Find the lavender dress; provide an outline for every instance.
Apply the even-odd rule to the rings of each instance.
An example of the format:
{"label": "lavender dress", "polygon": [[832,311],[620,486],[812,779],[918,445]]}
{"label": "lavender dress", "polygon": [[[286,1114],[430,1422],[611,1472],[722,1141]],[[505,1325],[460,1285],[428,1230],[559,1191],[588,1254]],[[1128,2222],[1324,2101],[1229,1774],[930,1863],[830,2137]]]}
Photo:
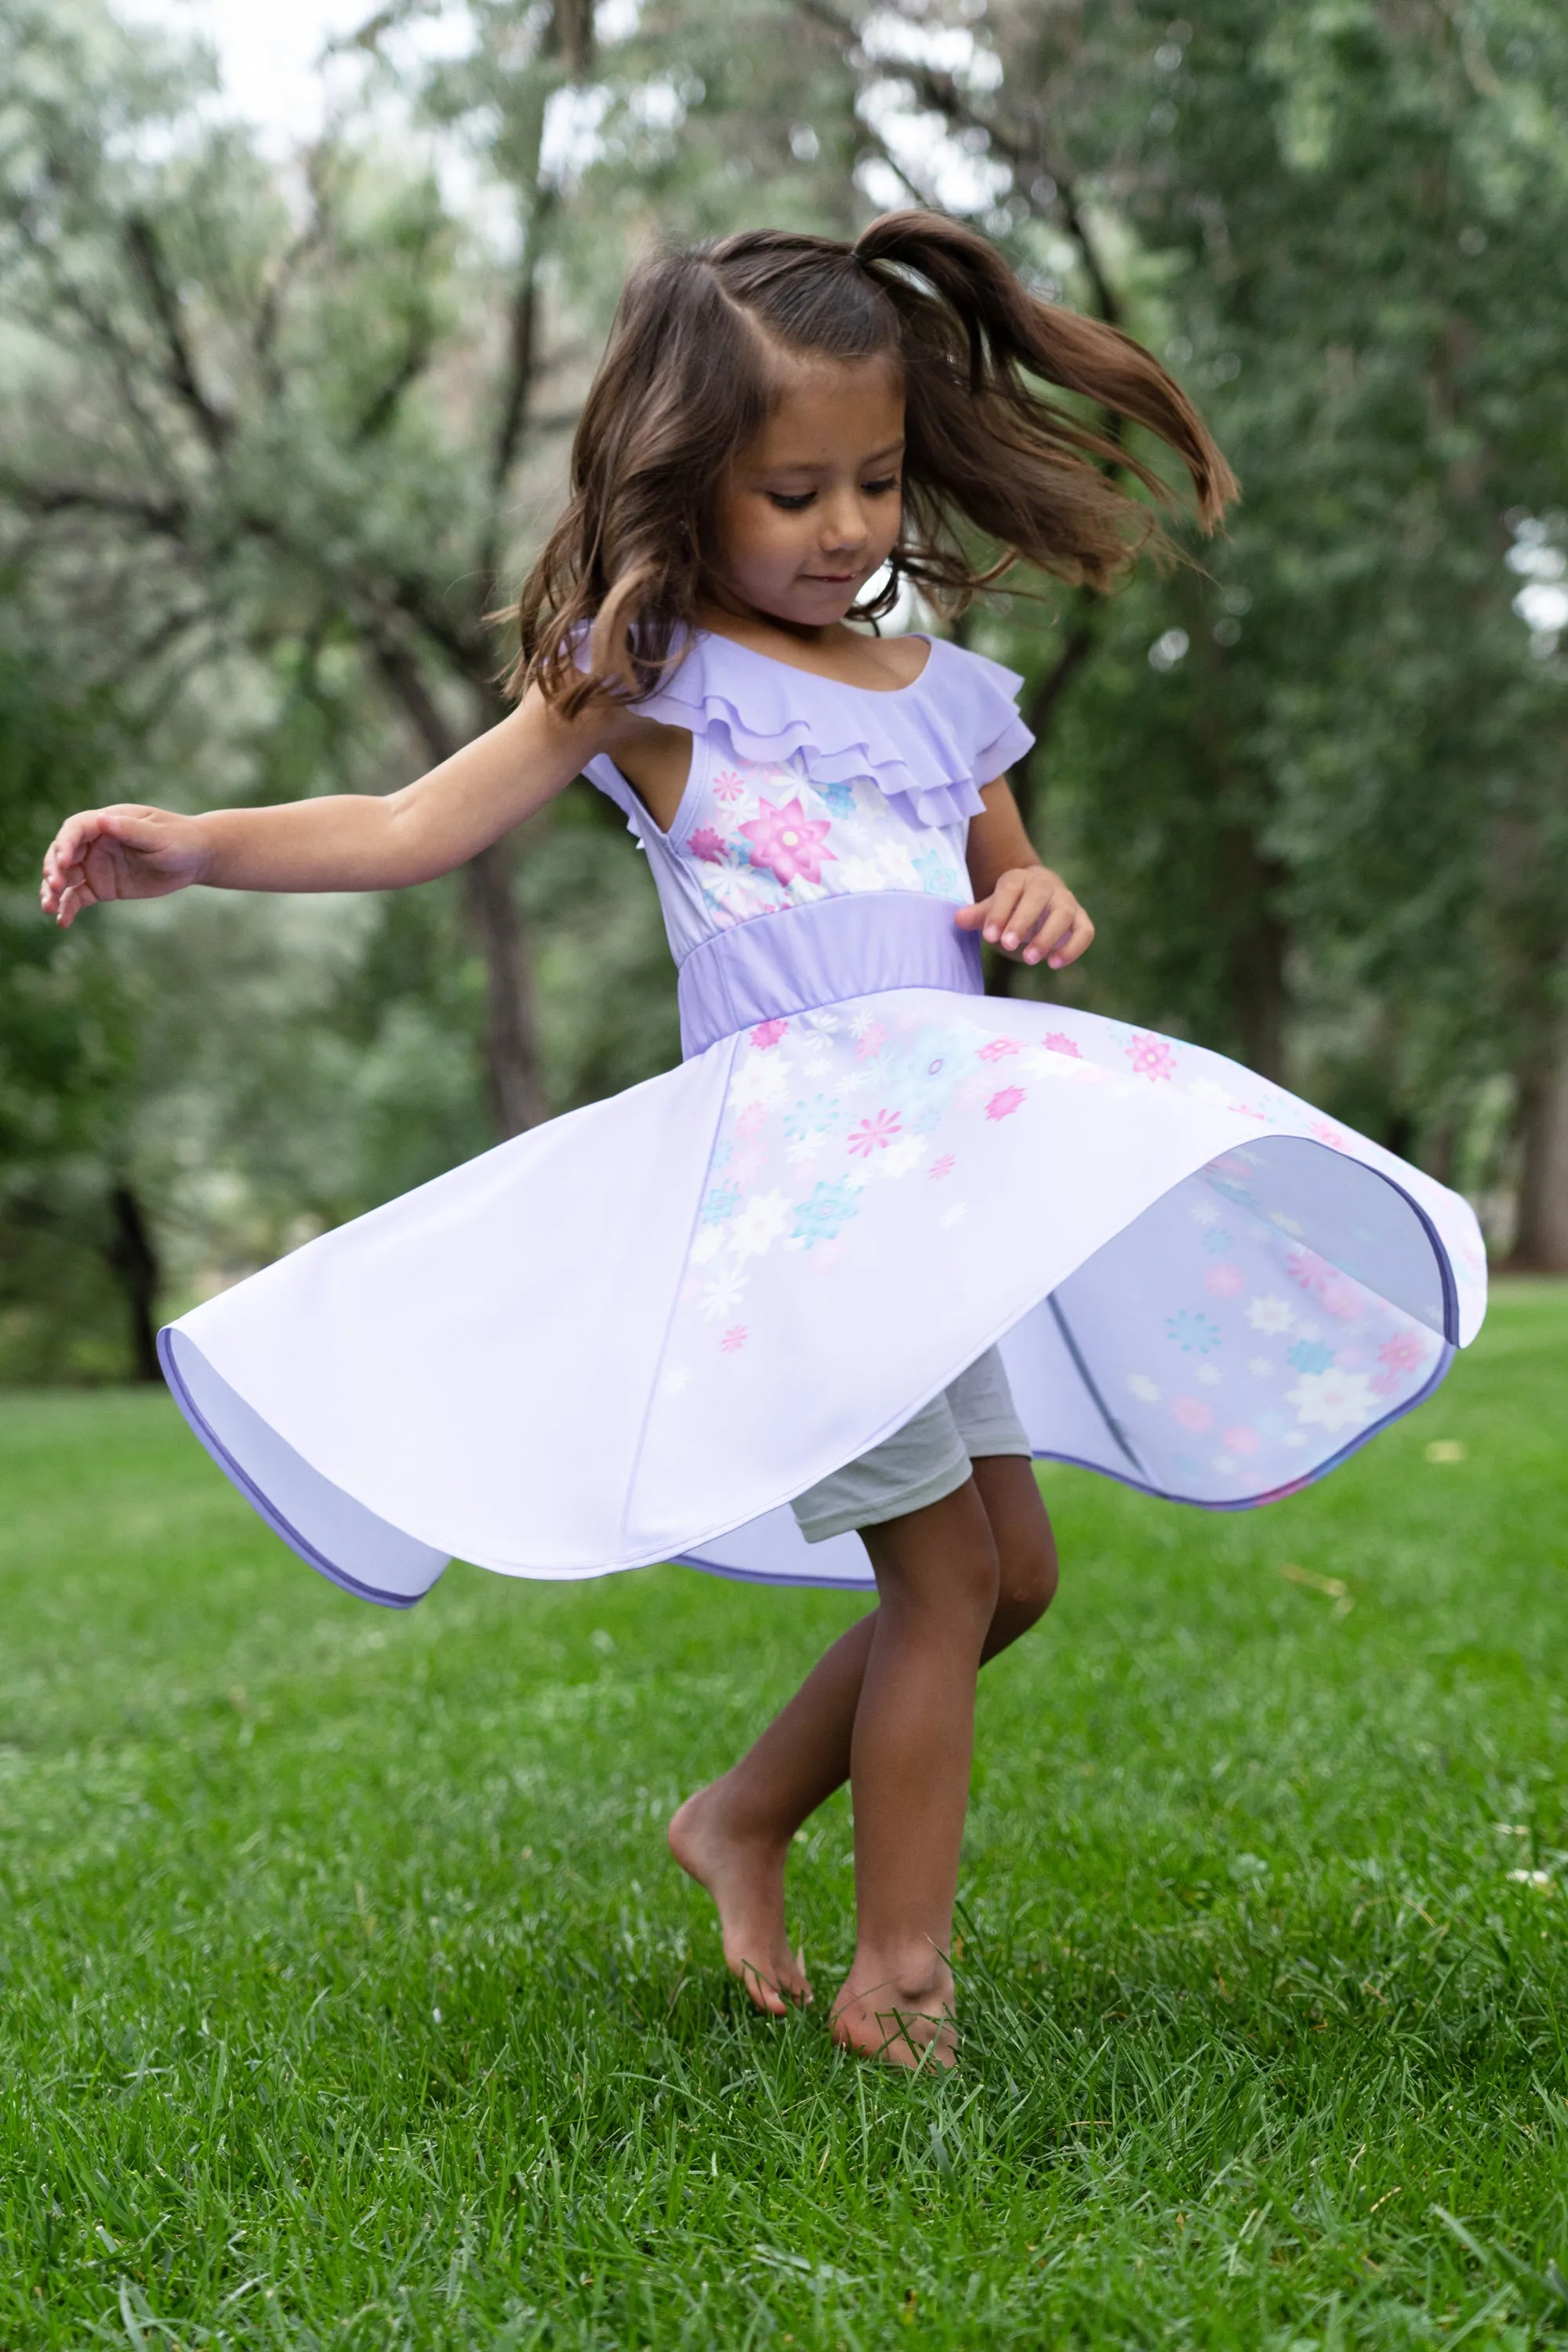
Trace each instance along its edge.
{"label": "lavender dress", "polygon": [[915,683],[887,692],[844,687],[705,635],[645,711],[693,735],[691,774],[674,824],[661,833],[607,758],[591,768],[647,853],[679,971],[682,1066],[540,1129],[318,1240],[181,1318],[161,1335],[166,1375],[195,1431],[263,1517],[316,1569],[369,1600],[407,1606],[455,1555],[516,1577],[579,1578],[672,1559],[735,1576],[864,1586],[870,1569],[858,1536],[806,1546],[788,1499],[886,1437],[996,1340],[1037,1454],[1086,1465],[1160,1496],[1225,1510],[1272,1500],[1313,1480],[1432,1391],[1484,1311],[1485,1255],[1463,1199],[1218,1054],[1061,1006],[985,998],[975,940],[952,920],[970,895],[963,847],[981,787],[1028,749],[1011,672],[938,640]]}

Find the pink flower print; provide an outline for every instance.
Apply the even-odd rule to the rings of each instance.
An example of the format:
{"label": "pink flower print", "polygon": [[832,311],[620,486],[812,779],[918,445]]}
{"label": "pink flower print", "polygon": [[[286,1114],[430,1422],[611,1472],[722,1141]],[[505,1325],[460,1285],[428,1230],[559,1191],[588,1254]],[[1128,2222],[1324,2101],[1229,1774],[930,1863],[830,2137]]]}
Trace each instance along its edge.
{"label": "pink flower print", "polygon": [[1046,1050],[1079,1059],[1082,1058],[1079,1045],[1064,1033],[1048,1033],[1043,1040]]}
{"label": "pink flower print", "polygon": [[776,1017],[761,1023],[750,1032],[750,1043],[759,1050],[767,1050],[778,1043],[787,1032],[788,1019]]}
{"label": "pink flower print", "polygon": [[720,1343],[721,1351],[730,1355],[736,1353],[745,1345],[747,1338],[747,1328],[742,1325],[734,1325],[725,1331]]}
{"label": "pink flower print", "polygon": [[1214,1417],[1213,1407],[1201,1400],[1183,1395],[1173,1400],[1171,1405],[1172,1415],[1182,1427],[1196,1434],[1204,1433],[1212,1427]]}
{"label": "pink flower print", "polygon": [[1016,1054],[1019,1049],[1016,1042],[1006,1037],[995,1037],[978,1049],[979,1058],[985,1062],[992,1063]]}
{"label": "pink flower print", "polygon": [[716,777],[713,789],[715,800],[727,804],[733,803],[742,797],[744,788],[741,778],[732,771],[722,771]]}
{"label": "pink flower print", "polygon": [[1222,1442],[1226,1451],[1231,1454],[1247,1456],[1257,1453],[1261,1443],[1258,1431],[1248,1426],[1241,1426],[1224,1431]]}
{"label": "pink flower print", "polygon": [[1392,1373],[1399,1374],[1415,1371],[1424,1365],[1426,1351],[1424,1344],[1413,1332],[1399,1333],[1382,1344],[1378,1350],[1379,1360]]}
{"label": "pink flower print", "polygon": [[847,1139],[850,1154],[868,1159],[876,1152],[888,1147],[900,1132],[900,1117],[897,1111],[883,1109],[862,1120]]}
{"label": "pink flower print", "polygon": [[1384,1397],[1394,1394],[1401,1384],[1400,1374],[1391,1370],[1385,1370],[1375,1374],[1372,1379],[1370,1384],[1373,1393]]}
{"label": "pink flower print", "polygon": [[1343,1132],[1328,1120],[1319,1120],[1312,1123],[1310,1132],[1320,1141],[1331,1148],[1342,1148],[1346,1139]]}
{"label": "pink flower print", "polygon": [[769,1113],[765,1106],[752,1101],[736,1118],[736,1132],[743,1138],[752,1138],[767,1123]]}
{"label": "pink flower print", "polygon": [[1134,1035],[1124,1050],[1133,1067],[1135,1073],[1153,1080],[1170,1079],[1173,1075],[1175,1065],[1173,1049],[1164,1038],[1140,1033]]}
{"label": "pink flower print", "polygon": [[771,871],[780,885],[787,887],[797,877],[814,885],[821,880],[820,864],[836,861],[836,854],[823,845],[831,829],[831,821],[807,819],[798,796],[779,807],[762,798],[757,818],[738,827],[751,844],[750,861],[752,866]]}
{"label": "pink flower print", "polygon": [[1007,1087],[992,1096],[986,1106],[986,1116],[989,1120],[999,1121],[1014,1114],[1026,1098],[1025,1089],[1017,1087]]}
{"label": "pink flower print", "polygon": [[942,1155],[933,1161],[928,1171],[928,1178],[932,1181],[940,1181],[952,1173],[956,1164],[955,1156],[950,1153]]}
{"label": "pink flower print", "polygon": [[888,1031],[880,1022],[872,1021],[858,1035],[856,1047],[857,1058],[865,1059],[875,1055],[887,1040]]}
{"label": "pink flower print", "polygon": [[1221,1262],[1210,1266],[1205,1274],[1205,1286],[1208,1292],[1216,1297],[1226,1298],[1238,1296],[1246,1287],[1246,1278],[1240,1267],[1232,1262]]}
{"label": "pink flower print", "polygon": [[1359,1319],[1362,1312],[1362,1299],[1356,1286],[1346,1277],[1335,1276],[1325,1282],[1321,1294],[1322,1306],[1329,1314],[1343,1323],[1353,1323]]}
{"label": "pink flower print", "polygon": [[727,863],[728,850],[724,837],[712,828],[705,826],[695,829],[689,836],[689,845],[693,855],[701,861],[717,865]]}

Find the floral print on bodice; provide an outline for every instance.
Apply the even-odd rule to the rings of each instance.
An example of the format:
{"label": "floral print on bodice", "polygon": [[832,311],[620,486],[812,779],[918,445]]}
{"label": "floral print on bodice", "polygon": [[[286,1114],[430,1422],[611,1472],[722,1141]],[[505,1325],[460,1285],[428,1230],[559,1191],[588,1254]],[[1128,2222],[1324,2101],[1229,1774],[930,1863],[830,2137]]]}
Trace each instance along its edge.
{"label": "floral print on bodice", "polygon": [[637,707],[648,716],[691,730],[691,764],[681,804],[668,832],[661,831],[607,756],[589,763],[588,777],[620,805],[652,868],[677,963],[716,932],[834,896],[893,890],[963,904],[972,897],[965,856],[968,821],[982,809],[980,791],[1033,740],[1018,720],[1011,689],[1019,682],[988,660],[933,641],[925,672],[909,688],[886,692],[851,688],[707,636],[669,688]]}

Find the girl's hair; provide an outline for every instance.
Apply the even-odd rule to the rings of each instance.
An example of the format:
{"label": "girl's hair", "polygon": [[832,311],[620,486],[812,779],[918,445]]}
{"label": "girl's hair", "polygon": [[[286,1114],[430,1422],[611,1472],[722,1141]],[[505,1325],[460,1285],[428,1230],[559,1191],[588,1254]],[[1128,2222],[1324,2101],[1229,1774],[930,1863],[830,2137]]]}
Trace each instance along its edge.
{"label": "girl's hair", "polygon": [[[919,210],[882,216],[853,243],[776,231],[746,232],[658,257],[629,279],[574,439],[570,500],[522,590],[513,691],[535,682],[565,717],[605,690],[623,698],[648,692],[666,670],[711,578],[714,497],[726,469],[762,428],[780,394],[774,352],[854,362],[884,355],[902,372],[906,404],[903,520],[888,584],[855,613],[871,620],[889,610],[905,579],[954,611],[1019,561],[1068,581],[1105,588],[1160,530],[1155,515],[1116,479],[1128,473],[1167,507],[1175,501],[1158,474],[1037,389],[1054,384],[1148,429],[1178,455],[1191,478],[1200,523],[1212,530],[1237,488],[1228,467],[1196,411],[1156,360],[1122,331],[1030,295],[989,242],[959,223]],[[977,565],[965,529],[992,551]]]}

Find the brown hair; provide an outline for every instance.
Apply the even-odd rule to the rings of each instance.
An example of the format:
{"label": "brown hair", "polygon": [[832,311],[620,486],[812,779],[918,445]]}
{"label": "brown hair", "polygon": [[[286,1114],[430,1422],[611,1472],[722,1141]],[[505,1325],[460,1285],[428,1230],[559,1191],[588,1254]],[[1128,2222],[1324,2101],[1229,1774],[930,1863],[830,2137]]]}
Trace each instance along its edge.
{"label": "brown hair", "polygon": [[[1173,493],[1152,469],[1034,388],[1043,381],[1149,429],[1181,458],[1192,481],[1200,524],[1212,530],[1237,487],[1222,454],[1183,391],[1146,351],[1123,332],[1030,295],[989,242],[962,225],[929,212],[907,211],[880,217],[853,243],[774,231],[746,232],[656,258],[629,279],[574,436],[569,502],[523,588],[518,615],[522,651],[510,682],[514,691],[534,682],[567,717],[602,690],[630,698],[648,691],[667,667],[710,579],[713,496],[727,467],[760,430],[778,395],[769,348],[851,362],[886,354],[902,369],[906,404],[903,521],[888,586],[855,613],[872,620],[889,609],[906,578],[955,611],[1020,561],[1068,581],[1106,588],[1160,530],[1156,516],[1115,478],[1125,472],[1169,508]],[[963,525],[998,551],[978,568],[961,536]]]}

